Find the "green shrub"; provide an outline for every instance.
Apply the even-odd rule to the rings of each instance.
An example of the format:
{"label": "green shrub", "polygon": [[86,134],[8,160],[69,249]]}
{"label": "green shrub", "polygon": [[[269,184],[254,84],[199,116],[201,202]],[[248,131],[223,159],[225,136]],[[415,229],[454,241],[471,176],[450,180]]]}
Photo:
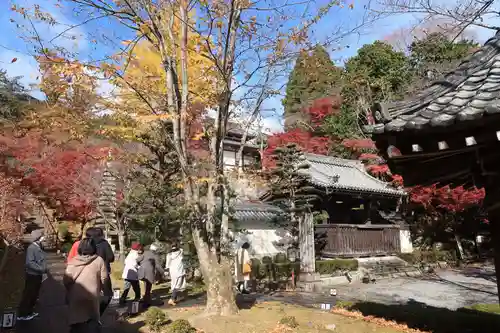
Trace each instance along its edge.
{"label": "green shrub", "polygon": [[354,306],[354,302],[348,301],[337,301],[335,305],[336,308],[349,309]]}
{"label": "green shrub", "polygon": [[338,271],[343,271],[347,270],[350,271],[354,271],[358,269],[358,261],[354,259],[334,259],[330,260],[320,260],[316,261],[316,272],[322,274],[333,274]]}
{"label": "green shrub", "polygon": [[295,317],[293,316],[286,316],[282,318],[281,319],[279,322],[280,324],[285,325],[291,328],[297,328],[299,325]]}
{"label": "green shrub", "polygon": [[57,225],[57,229],[58,233],[60,239],[63,240],[67,239],[69,236],[69,224],[66,222],[62,222]]}
{"label": "green shrub", "polygon": [[277,253],[279,254],[276,254],[274,259],[274,263],[286,263],[288,260],[286,254],[282,253]]}
{"label": "green shrub", "polygon": [[402,259],[411,264],[430,263],[436,263],[440,261],[444,261],[452,264],[457,262],[457,256],[455,251],[435,250],[416,250],[411,253],[399,254],[398,257]]}
{"label": "green shrub", "polygon": [[272,264],[273,261],[271,257],[267,256],[264,256],[262,259],[262,263],[267,265],[268,264]]}
{"label": "green shrub", "polygon": [[161,332],[162,328],[166,325],[168,324],[168,319],[166,315],[162,310],[157,307],[150,307],[147,311],[145,315],[145,322],[149,329],[153,332]]}
{"label": "green shrub", "polygon": [[174,321],[168,326],[168,333],[193,333],[197,330],[193,327],[191,325],[187,320],[183,319],[179,319]]}
{"label": "green shrub", "polygon": [[288,280],[289,277],[291,277],[291,272],[290,267],[291,269],[290,263],[286,262],[284,263],[275,263],[274,266],[274,271],[276,280]]}
{"label": "green shrub", "polygon": [[260,271],[261,263],[259,259],[253,258],[251,260],[251,265],[252,269],[251,274],[252,279],[260,279],[261,277]]}

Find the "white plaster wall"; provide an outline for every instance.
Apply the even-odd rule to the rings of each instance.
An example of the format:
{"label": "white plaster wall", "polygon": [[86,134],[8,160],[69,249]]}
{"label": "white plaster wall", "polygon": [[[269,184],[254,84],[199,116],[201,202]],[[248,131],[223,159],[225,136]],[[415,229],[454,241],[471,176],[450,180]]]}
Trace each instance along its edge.
{"label": "white plaster wall", "polygon": [[234,244],[235,248],[239,248],[244,242],[249,242],[251,247],[249,249],[251,257],[260,258],[267,256],[273,256],[277,254],[287,252],[281,247],[276,245],[276,243],[282,240],[284,235],[285,236],[289,234],[284,230],[270,225],[266,225],[266,223],[254,221],[256,222],[239,222],[237,227],[246,231],[236,233],[234,236],[235,241]]}
{"label": "white plaster wall", "polygon": [[412,253],[413,251],[413,247],[411,237],[410,230],[406,230],[402,229],[400,231],[400,239],[401,253]]}

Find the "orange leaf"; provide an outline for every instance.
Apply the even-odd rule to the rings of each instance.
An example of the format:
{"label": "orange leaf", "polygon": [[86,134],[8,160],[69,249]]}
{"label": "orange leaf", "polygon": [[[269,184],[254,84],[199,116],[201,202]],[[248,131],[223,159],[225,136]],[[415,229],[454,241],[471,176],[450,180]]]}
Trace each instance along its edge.
{"label": "orange leaf", "polygon": [[192,140],[198,141],[199,140],[203,137],[204,133],[205,132],[200,132],[193,136]]}
{"label": "orange leaf", "polygon": [[17,58],[13,58],[11,61],[11,63],[15,63],[18,59]]}

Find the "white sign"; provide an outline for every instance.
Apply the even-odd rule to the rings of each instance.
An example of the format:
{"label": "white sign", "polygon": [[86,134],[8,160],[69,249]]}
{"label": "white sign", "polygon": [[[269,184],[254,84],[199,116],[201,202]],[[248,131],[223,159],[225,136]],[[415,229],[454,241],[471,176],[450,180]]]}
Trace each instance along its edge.
{"label": "white sign", "polygon": [[324,310],[330,310],[331,308],[331,304],[321,304],[321,309]]}
{"label": "white sign", "polygon": [[2,317],[1,327],[6,328],[13,328],[15,324],[15,313],[4,313]]}
{"label": "white sign", "polygon": [[131,314],[137,314],[139,311],[139,302],[135,301],[131,303],[130,315]]}

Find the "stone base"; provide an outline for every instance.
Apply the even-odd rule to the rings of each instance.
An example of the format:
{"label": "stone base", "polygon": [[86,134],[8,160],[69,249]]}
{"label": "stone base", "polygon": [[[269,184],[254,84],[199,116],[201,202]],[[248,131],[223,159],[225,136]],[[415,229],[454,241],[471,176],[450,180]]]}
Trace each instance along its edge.
{"label": "stone base", "polygon": [[302,282],[312,282],[319,281],[320,279],[320,274],[318,273],[300,273],[299,277],[299,281]]}

